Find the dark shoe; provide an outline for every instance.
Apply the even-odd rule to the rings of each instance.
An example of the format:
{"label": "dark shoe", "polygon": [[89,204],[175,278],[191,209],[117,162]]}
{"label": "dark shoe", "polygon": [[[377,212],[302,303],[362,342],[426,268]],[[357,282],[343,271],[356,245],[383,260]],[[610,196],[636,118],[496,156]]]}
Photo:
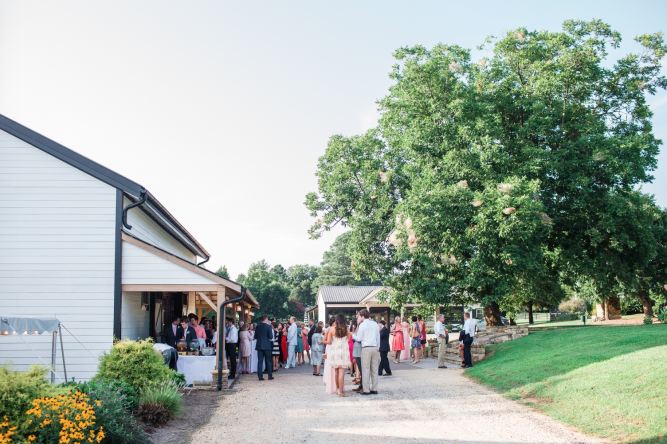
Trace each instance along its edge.
{"label": "dark shoe", "polygon": [[274,380],[274,378],[273,377],[269,377],[268,380]]}
{"label": "dark shoe", "polygon": [[376,391],[370,391],[370,394],[372,395],[376,395],[379,393]]}
{"label": "dark shoe", "polygon": [[385,375],[381,375],[384,376],[391,376],[391,374],[383,374]]}
{"label": "dark shoe", "polygon": [[352,391],[359,393],[363,391],[363,388],[361,387],[357,387],[359,388],[352,389]]}
{"label": "dark shoe", "polygon": [[438,366],[438,368],[448,368],[445,366]]}
{"label": "dark shoe", "polygon": [[231,380],[235,379],[235,376],[231,375],[230,376],[229,374],[228,379]]}
{"label": "dark shoe", "polygon": [[465,368],[471,368],[474,366],[470,365],[466,365],[466,366],[463,367]]}
{"label": "dark shoe", "polygon": [[372,393],[368,392],[358,391],[360,392],[356,392],[362,395],[369,395]]}
{"label": "dark shoe", "polygon": [[263,381],[266,379],[262,378],[258,378],[259,381]]}

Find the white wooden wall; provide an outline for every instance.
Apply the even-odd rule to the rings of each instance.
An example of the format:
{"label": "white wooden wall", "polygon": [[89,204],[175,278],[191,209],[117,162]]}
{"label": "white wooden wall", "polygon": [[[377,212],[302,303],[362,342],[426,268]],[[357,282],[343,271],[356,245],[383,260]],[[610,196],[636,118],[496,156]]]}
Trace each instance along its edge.
{"label": "white wooden wall", "polygon": [[[128,211],[127,220],[132,229],[128,231],[134,236],[150,244],[177,256],[190,262],[196,263],[196,257],[181,244],[143,212],[140,208],[135,207]],[[129,199],[124,198],[124,207],[132,203]]]}
{"label": "white wooden wall", "polygon": [[[99,353],[109,350],[112,344],[113,325],[115,189],[42,151],[0,130],[0,314],[57,316],[85,347],[87,351],[68,334],[64,333],[65,353],[69,378],[88,379],[96,373]],[[33,363],[41,363],[35,353],[50,363],[51,349],[51,336],[23,336],[35,352],[31,351],[18,337],[0,336],[0,363],[10,360],[21,370]],[[59,352],[58,367],[62,365]]]}
{"label": "white wooden wall", "polygon": [[122,284],[209,284],[218,285],[218,283],[205,277],[191,271],[128,242],[123,241],[122,248]]}
{"label": "white wooden wall", "polygon": [[141,292],[122,292],[122,315],[121,330],[123,339],[127,338],[132,340],[141,339],[146,339],[149,335],[149,316],[150,312],[147,310],[141,310]]}

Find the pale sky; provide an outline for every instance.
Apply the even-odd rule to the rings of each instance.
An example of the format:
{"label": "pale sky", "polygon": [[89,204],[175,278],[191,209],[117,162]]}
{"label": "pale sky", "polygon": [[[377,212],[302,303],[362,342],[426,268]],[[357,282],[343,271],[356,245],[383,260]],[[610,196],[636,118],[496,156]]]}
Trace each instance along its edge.
{"label": "pale sky", "polygon": [[[331,134],[354,135],[375,125],[377,118],[375,101],[387,94],[393,51],[402,46],[420,44],[430,47],[439,42],[474,48],[489,34],[501,35],[512,28],[560,30],[564,19],[604,19],[623,35],[624,43],[611,57],[637,50],[634,35],[666,30],[667,1],[580,1],[540,2],[513,1],[439,2],[348,1],[322,2],[254,1],[250,2],[194,1],[55,1],[0,0],[0,113],[124,175],[148,188],[212,254],[209,269],[226,264],[233,279],[260,258],[287,267],[299,263],[318,264],[339,230],[316,241],[309,240],[307,230],[312,220],[303,204],[306,193],[317,190],[314,172]],[[644,186],[664,208],[667,204],[667,149],[663,147],[654,183]],[[667,94],[663,92],[650,99],[654,112],[655,136],[667,141]]]}

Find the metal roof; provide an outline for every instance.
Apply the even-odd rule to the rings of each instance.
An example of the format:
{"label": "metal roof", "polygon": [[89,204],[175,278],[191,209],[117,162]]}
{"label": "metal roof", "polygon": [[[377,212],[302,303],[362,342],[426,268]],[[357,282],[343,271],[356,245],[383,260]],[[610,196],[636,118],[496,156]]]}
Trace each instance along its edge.
{"label": "metal roof", "polygon": [[[76,168],[109,185],[125,192],[134,201],[138,200],[143,189],[141,185],[82,155],[0,114],[0,129]],[[211,256],[201,245],[149,191],[147,208],[141,207],[139,208],[157,221],[157,223],[181,241],[186,248],[196,255],[207,258]],[[150,207],[151,203],[155,208],[154,212]],[[160,217],[155,217],[158,212]]]}
{"label": "metal roof", "polygon": [[386,288],[385,286],[320,286],[319,291],[325,303],[349,303],[358,304],[367,296],[374,291]]}

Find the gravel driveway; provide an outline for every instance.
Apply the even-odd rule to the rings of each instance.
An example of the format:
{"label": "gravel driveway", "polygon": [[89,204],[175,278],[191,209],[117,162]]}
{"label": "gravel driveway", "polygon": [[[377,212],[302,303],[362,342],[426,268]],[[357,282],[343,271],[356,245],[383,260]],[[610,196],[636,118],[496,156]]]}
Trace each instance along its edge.
{"label": "gravel driveway", "polygon": [[380,377],[379,396],[363,396],[351,393],[349,398],[339,398],[335,395],[325,395],[322,378],[313,376],[309,373],[292,373],[282,370],[275,375],[275,381],[258,381],[256,375],[241,375],[209,422],[192,435],[191,442],[199,444],[224,442],[253,443],[430,443],[486,444],[497,443],[599,443],[604,441],[581,434],[541,414],[492,392],[464,377],[461,369],[437,369],[434,360],[428,359],[418,366],[410,364],[392,364],[393,377]]}

